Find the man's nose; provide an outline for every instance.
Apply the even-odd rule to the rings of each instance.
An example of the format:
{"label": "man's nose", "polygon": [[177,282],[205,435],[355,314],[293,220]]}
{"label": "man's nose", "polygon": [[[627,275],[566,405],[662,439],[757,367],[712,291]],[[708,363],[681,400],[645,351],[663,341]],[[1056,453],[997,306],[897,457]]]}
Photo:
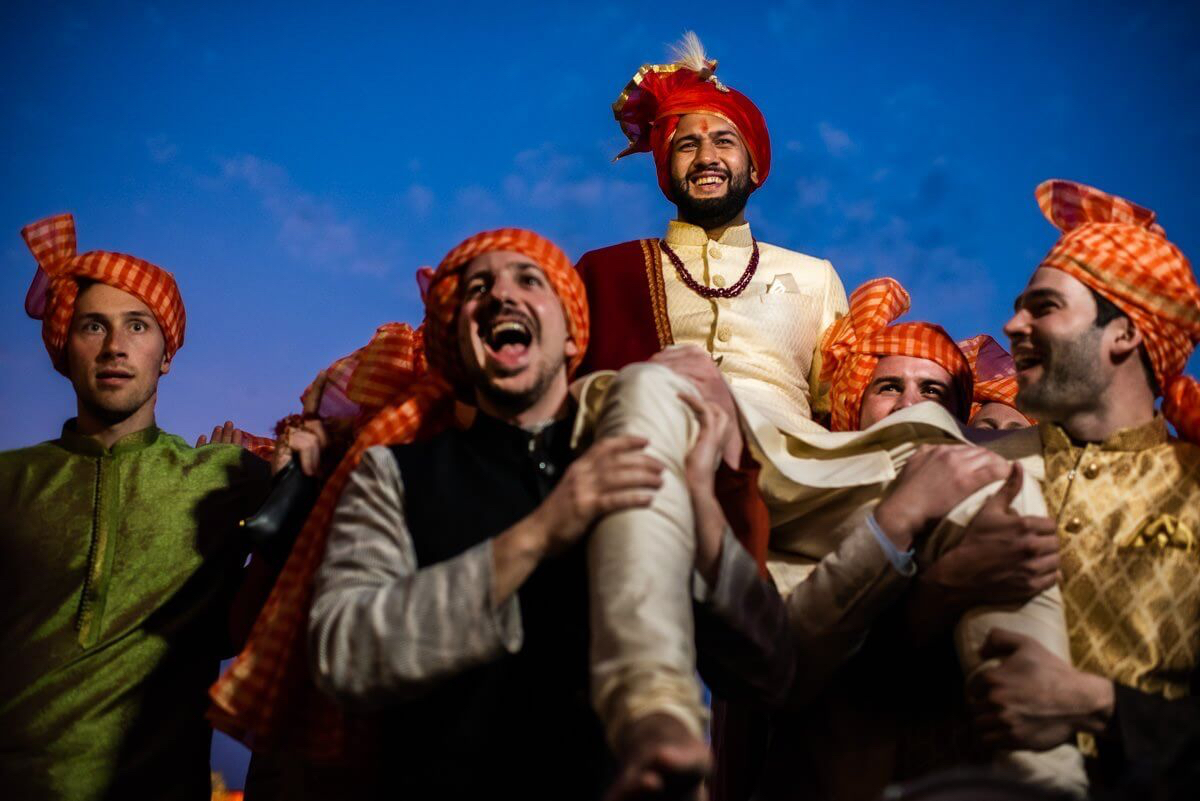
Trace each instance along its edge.
{"label": "man's nose", "polygon": [[702,139],[698,146],[696,154],[696,163],[702,165],[708,165],[717,163],[718,161],[716,148],[712,142],[706,139]]}
{"label": "man's nose", "polygon": [[918,388],[914,386],[907,386],[900,396],[896,405],[893,411],[898,411],[914,405],[924,400],[920,393]]}
{"label": "man's nose", "polygon": [[1029,325],[1029,313],[1022,309],[1015,312],[1013,316],[1006,322],[1002,329],[1004,334],[1010,339],[1010,349],[1017,337],[1028,333]]}
{"label": "man's nose", "polygon": [[492,283],[489,292],[491,299],[496,302],[502,303],[513,299],[517,288],[517,284],[515,279],[509,276],[503,274],[496,277]]}
{"label": "man's nose", "polygon": [[118,328],[114,328],[108,332],[104,340],[101,355],[108,357],[127,356],[127,345],[125,333]]}

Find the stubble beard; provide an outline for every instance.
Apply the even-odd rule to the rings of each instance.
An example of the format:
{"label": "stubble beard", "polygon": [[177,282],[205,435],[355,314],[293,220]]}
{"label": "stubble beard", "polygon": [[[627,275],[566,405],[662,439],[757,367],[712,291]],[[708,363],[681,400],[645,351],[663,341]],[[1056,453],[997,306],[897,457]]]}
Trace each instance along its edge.
{"label": "stubble beard", "polygon": [[105,402],[102,398],[91,394],[79,396],[82,405],[93,418],[110,426],[121,423],[136,414],[155,398],[157,389],[155,385],[147,391],[141,391],[125,400],[115,399],[111,402]]}
{"label": "stubble beard", "polygon": [[489,375],[476,365],[469,368],[469,377],[478,394],[497,410],[509,415],[515,415],[525,411],[539,402],[550,389],[558,373],[558,369],[549,363],[549,360],[542,360],[534,367],[527,369],[537,369],[536,379],[524,389],[510,390],[495,384]]}
{"label": "stubble beard", "polygon": [[1049,352],[1050,358],[1043,358],[1043,376],[1036,384],[1018,389],[1017,406],[1020,411],[1040,420],[1057,421],[1072,413],[1096,407],[1107,384],[1106,379],[1097,370],[1103,329],[1091,327],[1076,338],[1056,340],[1050,350],[1041,349],[1044,354]]}
{"label": "stubble beard", "polygon": [[740,173],[730,175],[727,190],[723,196],[710,198],[694,198],[688,192],[689,183],[686,177],[674,182],[673,197],[681,220],[708,230],[725,225],[742,213],[754,188],[748,170]]}

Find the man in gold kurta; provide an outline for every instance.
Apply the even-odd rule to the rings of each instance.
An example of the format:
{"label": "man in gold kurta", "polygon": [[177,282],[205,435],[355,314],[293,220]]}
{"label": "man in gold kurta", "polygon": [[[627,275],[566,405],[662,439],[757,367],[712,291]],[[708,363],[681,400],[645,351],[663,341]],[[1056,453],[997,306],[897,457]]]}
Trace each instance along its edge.
{"label": "man in gold kurta", "polygon": [[[1200,335],[1200,289],[1188,261],[1156,225],[1154,212],[1083,185],[1050,180],[1037,188],[1038,204],[1063,235],[1032,276],[1005,330],[1012,340],[1021,410],[1043,422],[1017,436],[1039,437],[1045,468],[1043,486],[1048,506],[1059,522],[1063,589],[1073,666],[1011,631],[994,630],[984,653],[1002,659],[999,666],[983,673],[974,696],[980,727],[989,741],[1005,747],[1047,748],[1079,735],[1084,751],[1092,755],[1093,782],[1108,783],[1135,766],[1153,773],[1166,767],[1184,738],[1198,735],[1200,704],[1194,695],[1200,654],[1200,451],[1200,384],[1182,373]],[[1161,413],[1154,406],[1158,395],[1164,398]],[[1174,425],[1180,438],[1170,436],[1168,422]]]}

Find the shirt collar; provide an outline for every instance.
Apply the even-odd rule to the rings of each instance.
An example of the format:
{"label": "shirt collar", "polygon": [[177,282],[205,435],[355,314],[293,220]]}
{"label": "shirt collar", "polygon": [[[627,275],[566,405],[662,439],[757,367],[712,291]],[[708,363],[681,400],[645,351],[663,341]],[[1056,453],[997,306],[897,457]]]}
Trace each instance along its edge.
{"label": "shirt collar", "polygon": [[564,441],[569,443],[574,422],[573,415],[569,414],[559,419],[548,423],[535,430],[528,430],[511,424],[489,415],[482,411],[477,411],[471,427],[472,434],[498,446],[506,447],[516,450],[528,451],[532,441],[537,441],[545,447],[552,448]]}
{"label": "shirt collar", "polygon": [[68,451],[76,454],[100,457],[134,452],[153,445],[159,437],[160,430],[153,424],[146,428],[122,437],[108,449],[93,436],[80,434],[76,429],[77,418],[72,418],[64,423],[58,444]]}
{"label": "shirt collar", "polygon": [[[1118,430],[1102,442],[1093,444],[1095,448],[1102,451],[1131,452],[1146,450],[1167,443],[1169,436],[1165,420],[1161,414],[1156,414],[1152,420],[1139,426]],[[1045,452],[1068,450],[1082,447],[1072,442],[1064,429],[1053,423],[1043,422],[1038,425]]]}
{"label": "shirt collar", "polygon": [[[710,241],[707,232],[701,227],[678,220],[673,220],[669,222],[664,239],[671,247],[704,246]],[[718,244],[729,247],[751,248],[753,242],[749,222],[736,226],[732,226],[726,229],[719,239],[715,240]]]}

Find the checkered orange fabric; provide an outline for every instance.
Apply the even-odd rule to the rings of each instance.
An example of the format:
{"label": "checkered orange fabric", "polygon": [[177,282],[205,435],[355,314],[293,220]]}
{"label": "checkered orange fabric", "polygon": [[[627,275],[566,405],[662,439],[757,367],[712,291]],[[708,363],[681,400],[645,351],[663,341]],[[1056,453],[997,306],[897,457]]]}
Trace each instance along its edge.
{"label": "checkered orange fabric", "polygon": [[1010,354],[990,335],[982,334],[956,343],[970,364],[973,374],[973,401],[970,415],[972,419],[985,403],[1000,403],[1016,409],[1017,382],[1015,365]]}
{"label": "checkered orange fabric", "polygon": [[242,431],[242,447],[257,457],[265,461],[270,462],[274,454],[276,441],[272,438],[255,435]]}
{"label": "checkered orange fabric", "polygon": [[487,252],[510,251],[523,254],[540,266],[562,301],[569,332],[579,349],[568,366],[568,372],[573,373],[581,361],[587,345],[589,322],[586,294],[582,281],[563,251],[547,239],[529,230],[505,228],[480,233],[463,241],[446,256],[435,271],[426,293],[427,354],[430,366],[460,392],[468,391],[468,380],[462,364],[455,330],[458,310],[461,302],[460,283],[462,269],[477,256]]}
{"label": "checkered orange fabric", "polygon": [[[209,717],[216,727],[258,749],[291,748],[313,759],[337,760],[345,756],[351,732],[340,708],[315,688],[309,677],[306,651],[306,620],[311,601],[313,576],[323,556],[333,512],[348,477],[367,448],[381,444],[397,444],[426,438],[453,424],[455,394],[441,372],[461,376],[454,322],[459,302],[458,278],[464,265],[482,253],[505,250],[523,253],[540,265],[563,301],[569,329],[583,350],[586,345],[588,320],[582,285],[562,251],[539,235],[517,229],[502,229],[473,236],[448,253],[434,275],[426,299],[426,337],[402,323],[382,326],[368,345],[325,370],[326,382],[342,388],[346,397],[366,409],[383,400],[386,405],[363,426],[352,447],[327,482],[239,656],[211,689]],[[426,347],[429,363],[441,369],[426,371]]]}
{"label": "checkered orange fabric", "polygon": [[67,338],[78,293],[77,279],[83,278],[106,284],[134,295],[151,310],[163,334],[168,357],[173,356],[183,344],[186,320],[185,309],[174,278],[170,273],[148,262],[125,254],[97,250],[78,255],[74,220],[71,214],[60,214],[33,223],[22,229],[22,235],[38,263],[38,269],[26,299],[26,310],[32,318],[42,320],[43,340],[56,370],[66,373],[65,355]]}
{"label": "checkered orange fabric", "polygon": [[830,381],[831,427],[834,431],[858,430],[863,396],[881,356],[900,355],[931,360],[943,367],[953,377],[960,402],[960,416],[965,421],[972,395],[972,374],[966,358],[946,332],[939,326],[922,322],[891,323],[910,307],[910,296],[898,282],[890,278],[879,278],[865,283],[851,294],[849,313],[829,327],[822,340],[822,381]]}
{"label": "checkered orange fabric", "polygon": [[1175,245],[1167,240],[1163,228],[1157,224],[1155,212],[1083,184],[1056,179],[1041,183],[1034,194],[1045,216],[1064,233],[1039,266],[1062,270],[1107,298],[1132,320],[1142,335],[1158,383],[1164,394],[1163,412],[1183,438],[1200,443],[1200,383],[1182,372],[1200,337],[1200,289],[1189,261]]}
{"label": "checkered orange fabric", "polygon": [[409,385],[414,377],[424,376],[428,370],[424,352],[423,328],[414,329],[404,323],[389,323],[379,327],[369,344],[358,352],[358,360],[346,383],[345,392],[348,399],[363,408],[376,409],[384,407]]}

